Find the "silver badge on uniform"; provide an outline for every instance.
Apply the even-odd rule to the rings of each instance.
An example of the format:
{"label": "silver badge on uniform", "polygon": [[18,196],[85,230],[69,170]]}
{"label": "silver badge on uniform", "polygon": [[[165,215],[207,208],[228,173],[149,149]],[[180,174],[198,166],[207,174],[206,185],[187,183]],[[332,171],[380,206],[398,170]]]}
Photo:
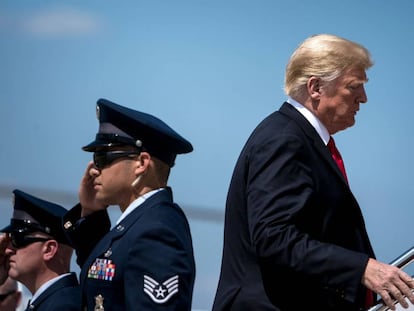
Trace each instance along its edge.
{"label": "silver badge on uniform", "polygon": [[104,311],[103,300],[104,302],[104,297],[100,294],[96,296],[95,297],[95,304],[94,311]]}
{"label": "silver badge on uniform", "polygon": [[112,251],[110,247],[104,254],[104,257],[108,258],[109,257],[112,255]]}
{"label": "silver badge on uniform", "polygon": [[158,304],[162,304],[168,301],[174,294],[178,293],[179,289],[179,276],[177,275],[174,276],[161,283],[161,284],[152,278],[144,274],[144,286],[143,290],[154,302]]}

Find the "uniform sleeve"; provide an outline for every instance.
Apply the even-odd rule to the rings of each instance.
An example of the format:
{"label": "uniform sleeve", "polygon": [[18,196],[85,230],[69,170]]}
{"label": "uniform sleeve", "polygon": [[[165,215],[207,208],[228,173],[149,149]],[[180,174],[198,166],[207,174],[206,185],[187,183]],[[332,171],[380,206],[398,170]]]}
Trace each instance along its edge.
{"label": "uniform sleeve", "polygon": [[[164,222],[148,220],[142,233],[136,237],[131,246],[128,256],[128,261],[125,273],[125,298],[127,310],[136,310],[139,305],[140,310],[190,311],[195,274],[195,268],[190,234],[189,230],[182,220],[173,217]],[[164,215],[158,215],[157,218],[166,220]]]}
{"label": "uniform sleeve", "polygon": [[106,210],[95,212],[85,217],[81,217],[81,205],[78,204],[68,211],[63,220],[63,225],[65,232],[65,234],[71,245],[75,249],[77,257],[77,264],[81,267],[94,247],[98,242],[110,229],[110,225],[111,225],[109,216]]}

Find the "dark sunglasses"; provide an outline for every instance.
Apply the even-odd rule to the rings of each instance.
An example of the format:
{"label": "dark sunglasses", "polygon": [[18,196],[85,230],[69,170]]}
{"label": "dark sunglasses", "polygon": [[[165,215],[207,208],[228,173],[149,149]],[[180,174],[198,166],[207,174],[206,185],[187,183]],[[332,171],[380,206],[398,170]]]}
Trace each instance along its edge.
{"label": "dark sunglasses", "polygon": [[7,297],[17,292],[17,290],[13,290],[6,293],[2,294],[0,294],[0,302],[4,301]]}
{"label": "dark sunglasses", "polygon": [[49,238],[37,237],[27,235],[24,233],[15,232],[11,232],[10,235],[11,243],[13,247],[13,248],[18,249],[23,248],[29,245],[30,244],[37,242],[45,242],[53,239]]}
{"label": "dark sunglasses", "polygon": [[137,156],[141,152],[137,151],[98,151],[93,153],[93,160],[95,165],[97,169],[102,169],[109,165],[114,161],[119,158],[128,157],[132,158]]}

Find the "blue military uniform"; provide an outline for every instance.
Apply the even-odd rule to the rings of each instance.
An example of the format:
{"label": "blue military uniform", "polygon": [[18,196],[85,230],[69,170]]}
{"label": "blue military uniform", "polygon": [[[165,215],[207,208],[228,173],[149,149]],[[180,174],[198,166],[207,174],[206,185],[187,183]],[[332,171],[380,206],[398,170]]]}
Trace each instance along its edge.
{"label": "blue military uniform", "polygon": [[[80,281],[84,306],[89,310],[100,308],[113,311],[120,310],[126,311],[131,310],[191,310],[192,295],[195,276],[195,266],[190,228],[186,216],[179,206],[174,203],[171,187],[159,189],[112,228],[106,211],[99,211],[85,217],[80,217],[81,205],[77,205],[66,215],[64,225],[67,233],[75,247],[77,254],[77,261],[81,268]],[[123,107],[101,98],[96,105],[100,124],[98,133],[95,140],[82,149],[89,151],[101,150],[109,147],[131,145],[146,151],[169,165],[173,166],[177,154],[193,151],[191,144],[179,135],[162,121],[150,115]]]}
{"label": "blue military uniform", "polygon": [[[27,234],[35,232],[43,232],[57,240],[61,244],[69,244],[63,231],[62,224],[62,217],[68,211],[61,206],[38,198],[17,189],[13,191],[14,197],[14,209],[12,218],[10,224],[1,230],[1,232],[16,234]],[[55,310],[76,311],[81,311],[81,293],[77,277],[74,273],[70,273],[63,276],[44,290],[37,298],[28,305],[26,310],[47,311]]]}
{"label": "blue military uniform", "polygon": [[81,298],[79,285],[77,277],[75,273],[70,273],[69,275],[65,276],[54,283],[46,290],[34,301],[29,304],[26,310],[28,311],[32,310],[41,311],[63,310],[68,311],[78,311],[82,310],[81,305]]}

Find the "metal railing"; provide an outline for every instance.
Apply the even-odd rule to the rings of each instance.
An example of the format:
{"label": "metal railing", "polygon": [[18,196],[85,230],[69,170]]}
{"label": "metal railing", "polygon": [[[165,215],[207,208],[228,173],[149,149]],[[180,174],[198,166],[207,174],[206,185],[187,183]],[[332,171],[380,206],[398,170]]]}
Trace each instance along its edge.
{"label": "metal railing", "polygon": [[[413,247],[407,251],[390,263],[390,265],[392,265],[402,269],[414,261],[414,247]],[[379,300],[377,304],[366,311],[384,311],[389,310],[388,306],[386,306],[382,300]],[[410,308],[404,310],[411,310],[411,305]],[[397,301],[394,303],[397,304]]]}

